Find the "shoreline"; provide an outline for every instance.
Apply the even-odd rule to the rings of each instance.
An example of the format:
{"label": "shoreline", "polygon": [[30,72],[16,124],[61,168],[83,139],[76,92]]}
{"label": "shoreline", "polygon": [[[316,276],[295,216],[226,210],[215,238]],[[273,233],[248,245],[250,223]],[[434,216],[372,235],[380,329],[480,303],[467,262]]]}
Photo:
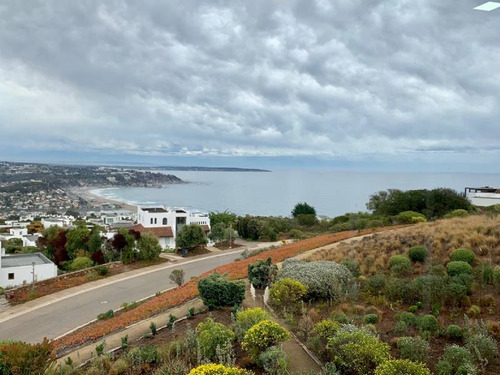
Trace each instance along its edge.
{"label": "shoreline", "polygon": [[71,193],[87,201],[90,205],[94,205],[99,206],[103,204],[111,204],[118,207],[115,208],[119,210],[124,210],[133,212],[137,212],[137,206],[129,203],[124,202],[103,197],[94,193],[93,194],[93,190],[99,189],[103,189],[106,187],[87,187],[83,188],[70,189]]}

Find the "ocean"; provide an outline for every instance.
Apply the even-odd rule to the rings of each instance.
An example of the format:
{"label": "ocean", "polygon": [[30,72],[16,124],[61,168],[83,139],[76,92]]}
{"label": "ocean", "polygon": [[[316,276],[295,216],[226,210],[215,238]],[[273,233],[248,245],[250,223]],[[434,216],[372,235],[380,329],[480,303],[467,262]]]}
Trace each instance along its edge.
{"label": "ocean", "polygon": [[162,188],[139,188],[135,187],[98,189],[91,191],[96,195],[136,205],[163,205],[208,211],[222,211],[227,210],[242,215],[248,214],[259,215],[288,216],[296,203],[305,201],[315,207],[319,215],[332,217],[349,212],[365,211],[370,195],[381,190],[392,189],[414,189],[446,187],[462,192],[466,186],[500,186],[500,174],[448,173],[361,172],[357,171],[311,170],[279,170],[270,172],[229,172],[163,171],[177,176],[189,184],[168,185]]}

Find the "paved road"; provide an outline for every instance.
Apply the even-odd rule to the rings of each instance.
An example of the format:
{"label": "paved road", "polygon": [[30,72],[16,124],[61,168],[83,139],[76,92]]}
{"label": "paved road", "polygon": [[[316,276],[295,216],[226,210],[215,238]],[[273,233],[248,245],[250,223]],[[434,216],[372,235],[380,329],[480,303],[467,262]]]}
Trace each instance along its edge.
{"label": "paved road", "polygon": [[97,314],[110,310],[119,308],[123,302],[132,302],[173,286],[168,278],[172,270],[182,268],[185,272],[185,279],[189,280],[192,276],[197,276],[218,266],[232,262],[239,257],[242,250],[234,253],[194,260],[186,264],[173,264],[166,268],[101,287],[51,304],[6,321],[0,324],[0,340],[22,340],[28,342],[39,342],[45,337],[51,339],[59,336],[71,330],[96,318]]}

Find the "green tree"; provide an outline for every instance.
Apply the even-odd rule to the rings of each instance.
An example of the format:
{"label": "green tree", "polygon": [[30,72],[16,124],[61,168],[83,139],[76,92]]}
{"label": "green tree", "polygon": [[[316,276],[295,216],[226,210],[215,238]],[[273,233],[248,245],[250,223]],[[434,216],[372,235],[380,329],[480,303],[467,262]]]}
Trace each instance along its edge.
{"label": "green tree", "polygon": [[7,241],[7,246],[6,244],[5,250],[7,254],[13,254],[20,253],[23,247],[23,243],[22,239],[18,238],[12,238]]}
{"label": "green tree", "polygon": [[224,227],[228,227],[230,224],[234,224],[235,223],[237,219],[237,215],[233,213],[226,210],[227,211],[219,212],[211,212],[210,211],[209,216],[211,227],[213,227],[218,224],[220,223],[224,224]]}
{"label": "green tree", "polygon": [[90,253],[93,254],[102,249],[103,240],[100,234],[100,230],[96,228],[95,227],[92,231],[87,243],[87,246]]}
{"label": "green tree", "polygon": [[176,240],[176,244],[177,248],[184,249],[192,249],[198,246],[205,245],[207,242],[205,234],[202,227],[197,224],[191,224],[183,227],[177,234]]}
{"label": "green tree", "polygon": [[291,213],[294,218],[296,218],[300,216],[301,215],[312,215],[316,216],[316,209],[305,202],[300,202],[302,203],[297,203]]}
{"label": "green tree", "polygon": [[217,243],[221,242],[226,239],[225,238],[226,227],[225,223],[221,222],[211,226],[211,231],[209,235],[209,237],[213,242]]}
{"label": "green tree", "polygon": [[85,226],[80,226],[69,230],[66,234],[66,238],[67,240],[66,245],[66,249],[70,258],[73,259],[77,250],[81,250],[88,251],[87,242],[89,238],[90,232]]}
{"label": "green tree", "polygon": [[140,260],[152,260],[157,259],[162,249],[159,243],[157,238],[151,233],[143,233],[137,242],[137,247],[138,251],[139,251],[137,255]]}

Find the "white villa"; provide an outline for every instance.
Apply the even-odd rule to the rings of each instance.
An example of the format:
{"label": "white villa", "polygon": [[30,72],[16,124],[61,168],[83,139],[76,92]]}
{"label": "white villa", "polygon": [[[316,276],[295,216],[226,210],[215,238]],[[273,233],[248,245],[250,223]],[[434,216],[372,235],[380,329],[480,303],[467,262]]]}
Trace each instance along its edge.
{"label": "white villa", "polygon": [[176,235],[183,226],[191,224],[198,224],[204,229],[205,233],[210,232],[210,220],[208,215],[197,211],[193,211],[177,208],[170,208],[163,206],[147,208],[138,207],[137,216],[137,224],[130,228],[131,229],[142,233],[147,232],[153,233],[158,239],[163,249],[174,249]]}

